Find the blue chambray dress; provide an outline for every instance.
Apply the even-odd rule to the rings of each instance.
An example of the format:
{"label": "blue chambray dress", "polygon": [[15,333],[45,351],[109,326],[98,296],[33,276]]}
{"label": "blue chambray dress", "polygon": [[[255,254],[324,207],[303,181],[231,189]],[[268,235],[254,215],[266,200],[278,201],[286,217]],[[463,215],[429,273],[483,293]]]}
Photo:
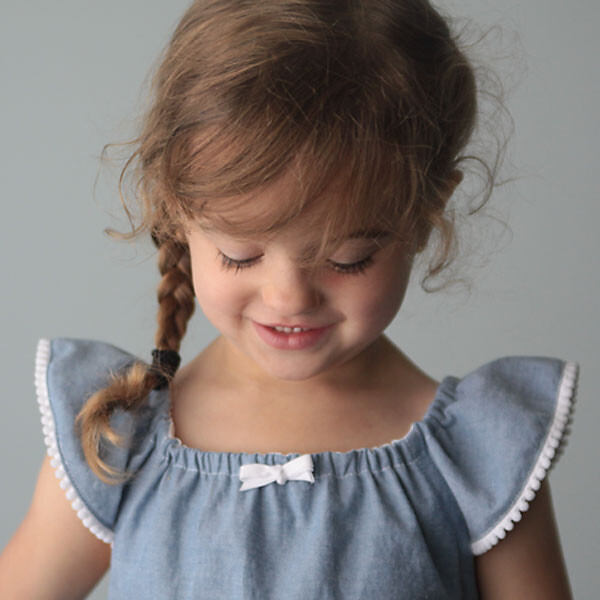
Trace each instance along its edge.
{"label": "blue chambray dress", "polygon": [[446,376],[425,416],[404,437],[379,447],[308,455],[208,452],[184,446],[172,434],[168,389],[151,391],[146,407],[135,416],[121,411],[112,416],[115,427],[128,436],[130,448],[106,447],[104,456],[111,465],[137,472],[133,480],[119,487],[102,483],[87,466],[74,427],[74,418],[88,397],[107,383],[110,374],[128,366],[137,357],[112,345],[94,340],[58,338],[38,341],[35,380],[47,448],[66,495],[86,527],[112,547],[109,593],[110,600],[227,600],[308,600],[477,599],[474,557],[487,551],[513,528],[563,448],[576,394],[578,364],[548,357],[510,356],[490,361],[462,377]]}

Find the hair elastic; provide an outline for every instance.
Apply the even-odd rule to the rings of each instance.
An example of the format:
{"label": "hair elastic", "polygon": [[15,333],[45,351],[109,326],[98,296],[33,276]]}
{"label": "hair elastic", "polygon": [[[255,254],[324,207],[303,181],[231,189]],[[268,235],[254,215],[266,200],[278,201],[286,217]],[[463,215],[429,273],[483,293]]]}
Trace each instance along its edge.
{"label": "hair elastic", "polygon": [[161,389],[165,388],[173,377],[179,366],[181,361],[179,353],[173,350],[166,350],[152,349],[152,355],[153,359],[152,363],[151,370],[156,376],[158,381],[154,388],[155,389]]}

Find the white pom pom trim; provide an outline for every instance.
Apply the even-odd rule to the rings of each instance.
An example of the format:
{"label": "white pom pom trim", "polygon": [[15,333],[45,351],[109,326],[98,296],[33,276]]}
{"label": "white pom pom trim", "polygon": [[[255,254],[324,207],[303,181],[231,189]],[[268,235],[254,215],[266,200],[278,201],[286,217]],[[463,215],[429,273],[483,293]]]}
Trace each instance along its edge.
{"label": "white pom pom trim", "polygon": [[534,498],[541,485],[543,479],[556,463],[566,444],[574,408],[579,371],[579,364],[572,362],[567,362],[563,370],[553,422],[536,463],[519,497],[496,526],[487,534],[471,544],[473,555],[481,555],[490,549],[506,536],[506,533],[514,528],[514,523],[521,521],[522,513],[528,510],[529,504]]}
{"label": "white pom pom trim", "polygon": [[39,408],[42,416],[41,420],[47,452],[51,459],[51,464],[55,470],[55,475],[60,481],[59,485],[65,492],[66,497],[86,528],[102,541],[112,546],[113,540],[113,532],[105,527],[92,515],[76,492],[66,473],[58,447],[54,419],[49,400],[47,381],[47,372],[50,356],[50,343],[48,339],[41,338],[38,342],[35,361],[35,386]]}

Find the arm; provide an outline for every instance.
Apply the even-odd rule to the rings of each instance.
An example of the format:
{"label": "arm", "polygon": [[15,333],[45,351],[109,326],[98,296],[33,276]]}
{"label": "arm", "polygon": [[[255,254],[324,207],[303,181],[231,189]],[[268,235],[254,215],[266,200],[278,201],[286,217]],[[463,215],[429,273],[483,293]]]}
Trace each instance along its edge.
{"label": "arm", "polygon": [[508,598],[515,600],[572,600],[572,596],[560,544],[551,497],[549,483],[544,479],[535,497],[531,502],[528,510],[523,513],[522,517],[498,544],[483,554],[475,557],[475,562],[481,600],[504,600]]}
{"label": "arm", "polygon": [[80,600],[88,594],[109,568],[111,547],[97,538],[85,527],[67,499],[50,463],[50,459],[47,455],[43,461],[29,511],[0,556],[0,597],[15,600]]}

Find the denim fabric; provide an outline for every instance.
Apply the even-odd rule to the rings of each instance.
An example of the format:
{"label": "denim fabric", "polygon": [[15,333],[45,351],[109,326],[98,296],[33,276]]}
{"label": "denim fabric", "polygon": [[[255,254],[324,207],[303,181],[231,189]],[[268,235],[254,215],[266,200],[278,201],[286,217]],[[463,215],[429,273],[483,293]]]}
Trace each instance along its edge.
{"label": "denim fabric", "polygon": [[119,371],[136,357],[103,341],[59,338],[52,339],[47,381],[60,455],[69,479],[88,511],[113,534],[109,595],[110,600],[194,599],[227,600],[477,599],[472,543],[494,529],[518,498],[538,460],[554,419],[566,361],[544,357],[505,357],[487,363],[461,378],[447,375],[441,382],[434,401],[422,421],[415,423],[405,437],[376,448],[312,454],[315,482],[293,481],[240,491],[239,468],[248,463],[282,464],[300,455],[209,452],[186,447],[169,435],[169,389],[152,391],[144,411],[135,417],[120,412],[114,417],[117,428],[130,436],[132,449],[110,449],[110,463],[137,471],[135,479],[124,486],[108,486],[97,479],[86,464],[73,426],[75,415],[92,392],[106,384],[109,371]]}

